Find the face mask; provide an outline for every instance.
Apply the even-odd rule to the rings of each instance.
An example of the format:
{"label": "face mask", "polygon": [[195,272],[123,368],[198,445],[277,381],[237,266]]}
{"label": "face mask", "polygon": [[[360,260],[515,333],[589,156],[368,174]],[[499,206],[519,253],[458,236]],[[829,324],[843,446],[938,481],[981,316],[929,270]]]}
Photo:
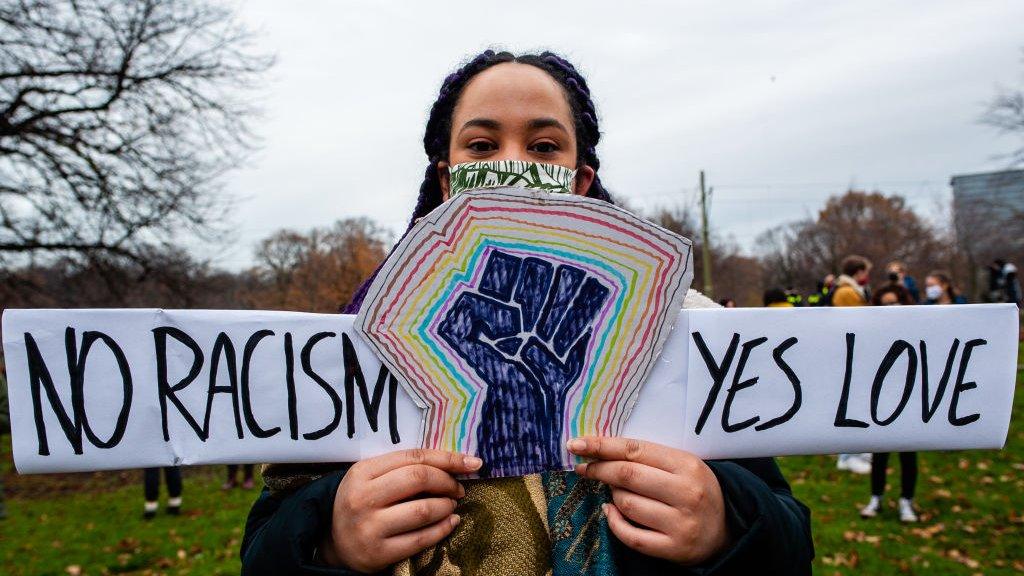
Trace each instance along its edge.
{"label": "face mask", "polygon": [[939,285],[930,285],[926,287],[925,291],[927,299],[932,300],[937,300],[941,298],[943,294],[943,288]]}
{"label": "face mask", "polygon": [[467,191],[511,186],[532,189],[552,193],[562,193],[571,194],[576,171],[559,165],[545,164],[516,160],[504,160],[461,163],[450,167],[450,196]]}

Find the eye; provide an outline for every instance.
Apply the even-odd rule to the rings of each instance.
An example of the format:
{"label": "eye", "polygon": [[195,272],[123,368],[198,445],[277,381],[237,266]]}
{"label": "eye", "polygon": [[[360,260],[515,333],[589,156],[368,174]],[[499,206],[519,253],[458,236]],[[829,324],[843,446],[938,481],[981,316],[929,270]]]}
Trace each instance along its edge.
{"label": "eye", "polygon": [[558,151],[559,149],[558,145],[553,142],[547,141],[542,141],[531,145],[530,150],[543,154],[548,154],[553,153]]}
{"label": "eye", "polygon": [[490,141],[484,140],[476,140],[469,143],[466,147],[474,152],[483,153],[493,151],[497,149],[496,145]]}

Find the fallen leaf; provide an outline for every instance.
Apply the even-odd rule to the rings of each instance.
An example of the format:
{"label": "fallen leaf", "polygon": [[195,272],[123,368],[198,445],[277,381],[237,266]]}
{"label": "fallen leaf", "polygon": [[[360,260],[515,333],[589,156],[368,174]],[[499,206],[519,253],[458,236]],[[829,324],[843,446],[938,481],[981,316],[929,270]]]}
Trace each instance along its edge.
{"label": "fallen leaf", "polygon": [[931,526],[911,529],[912,533],[922,538],[928,539],[932,538],[937,534],[943,531],[945,527],[943,523],[938,523]]}

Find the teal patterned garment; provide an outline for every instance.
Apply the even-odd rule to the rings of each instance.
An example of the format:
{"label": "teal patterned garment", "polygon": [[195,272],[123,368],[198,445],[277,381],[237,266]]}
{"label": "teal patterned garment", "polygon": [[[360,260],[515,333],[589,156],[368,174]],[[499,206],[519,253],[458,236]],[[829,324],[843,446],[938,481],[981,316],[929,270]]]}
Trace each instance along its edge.
{"label": "teal patterned garment", "polygon": [[552,544],[552,576],[614,576],[617,572],[612,549],[610,530],[601,505],[611,501],[609,489],[599,482],[582,478],[572,472],[546,472],[542,476],[547,502],[548,521]]}
{"label": "teal patterned garment", "polygon": [[454,196],[462,192],[469,190],[514,186],[554,193],[572,193],[576,171],[559,165],[537,163],[518,160],[472,162],[457,164],[450,167],[450,195]]}

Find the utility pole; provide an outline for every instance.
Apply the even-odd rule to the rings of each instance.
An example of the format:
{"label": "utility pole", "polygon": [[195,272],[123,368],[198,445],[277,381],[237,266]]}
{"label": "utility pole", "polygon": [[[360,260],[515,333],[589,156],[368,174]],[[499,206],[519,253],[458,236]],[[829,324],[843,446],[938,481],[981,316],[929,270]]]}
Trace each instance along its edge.
{"label": "utility pole", "polygon": [[705,190],[705,174],[701,169],[699,182],[700,186],[701,200],[702,240],[702,260],[703,292],[709,298],[714,299],[714,295],[712,282],[711,259],[711,251],[710,236],[708,218],[708,205],[713,188]]}

